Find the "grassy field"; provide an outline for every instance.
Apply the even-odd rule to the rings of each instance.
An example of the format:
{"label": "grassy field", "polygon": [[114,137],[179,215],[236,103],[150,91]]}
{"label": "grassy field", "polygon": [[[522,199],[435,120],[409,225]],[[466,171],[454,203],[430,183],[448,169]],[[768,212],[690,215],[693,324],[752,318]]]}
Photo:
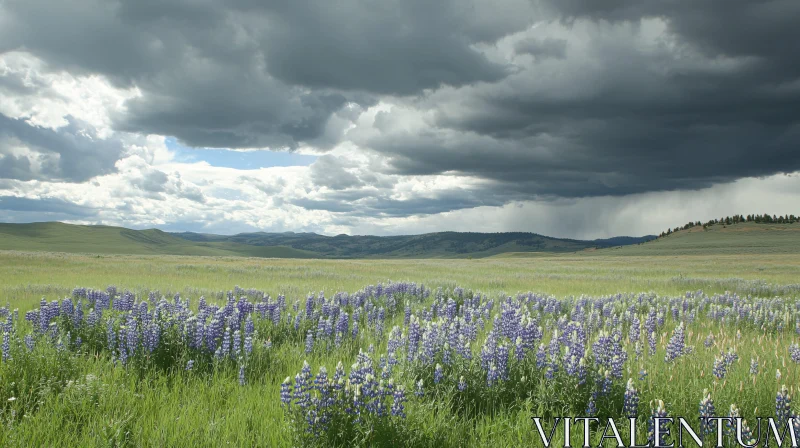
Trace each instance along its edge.
{"label": "grassy field", "polygon": [[598,255],[602,251],[565,256],[540,256],[532,258],[494,258],[466,260],[311,260],[222,257],[89,255],[56,253],[0,251],[0,287],[4,300],[24,311],[32,307],[44,296],[50,299],[68,295],[77,286],[101,288],[111,285],[134,291],[157,290],[195,297],[232,289],[234,285],[300,298],[311,292],[355,291],[367,285],[390,281],[414,281],[433,287],[468,287],[488,294],[525,292],[531,291],[562,296],[568,295],[649,292],[672,295],[701,289],[709,293],[732,291],[747,294],[755,289],[763,293],[781,294],[800,283],[800,255],[733,255],[635,256],[623,257]]}
{"label": "grassy field", "polygon": [[[796,386],[800,372],[787,351],[797,339],[793,326],[799,315],[794,304],[800,294],[800,254],[780,251],[797,244],[794,232],[778,230],[737,239],[731,230],[678,234],[651,243],[618,250],[529,257],[510,256],[468,260],[313,260],[224,257],[82,254],[0,251],[0,292],[11,310],[20,309],[11,334],[10,358],[0,362],[0,446],[399,446],[537,446],[531,416],[583,415],[590,400],[600,416],[620,416],[627,378],[633,378],[639,399],[640,437],[646,437],[650,400],[663,399],[670,415],[696,419],[704,388],[709,390],[722,417],[734,402],[745,417],[774,416],[776,391],[783,385]],[[593,319],[568,314],[587,295],[589,304],[611,303],[612,309],[587,332],[587,347],[603,336],[596,325],[622,334],[621,347],[628,359],[606,394],[591,398],[601,388],[603,367],[593,349],[586,348],[591,380],[582,385],[560,369],[552,377],[535,362],[534,348],[524,361],[510,361],[507,379],[490,388],[479,361],[493,327],[491,316],[471,345],[472,361],[460,358],[444,366],[445,381],[434,384],[434,363],[444,363],[439,353],[433,363],[401,361],[391,377],[406,389],[405,418],[386,417],[355,424],[342,414],[333,414],[328,431],[309,437],[301,414],[293,414],[280,406],[281,382],[299,373],[306,359],[314,375],[326,365],[329,377],[340,360],[348,372],[359,351],[374,345],[373,362],[386,353],[390,329],[397,324],[407,336],[411,330],[402,313],[405,301],[420,320],[433,304],[457,297],[455,286],[485,294],[480,306],[496,300],[491,314],[501,317],[500,297],[530,291],[551,295],[564,306],[561,315],[589,326]],[[99,328],[77,327],[58,317],[57,336],[37,335],[30,352],[23,336],[33,330],[23,315],[39,306],[39,299],[57,300],[70,295],[74,287],[129,289],[143,300],[154,289],[170,299],[175,292],[190,300],[195,313],[200,296],[224,306],[224,293],[236,285],[286,297],[286,313],[297,300],[302,311],[307,294],[324,292],[329,301],[339,290],[352,293],[388,280],[413,282],[445,290],[443,299],[399,295],[398,312],[387,316],[380,329],[365,319],[369,309],[347,304],[351,316],[359,308],[361,332],[338,345],[318,336],[313,349],[306,354],[306,329],[317,329],[317,324],[304,318],[298,331],[289,323],[255,317],[255,348],[250,356],[221,360],[185,347],[174,334],[164,330],[161,347],[151,356],[140,350],[123,366],[119,353],[106,344],[105,319]],[[745,302],[769,311],[767,320],[757,324],[758,312],[741,321],[707,317],[710,309],[734,311],[735,301],[711,298],[727,290],[739,294]],[[636,358],[636,345],[628,337],[634,314],[644,327],[649,311],[664,318],[653,333],[655,352],[651,356],[646,331],[642,331],[643,356]],[[512,306],[538,319],[543,329],[542,344],[552,344],[556,317],[517,297]],[[664,358],[681,321],[685,327],[685,344],[695,348],[668,364]],[[737,352],[723,379],[711,375],[722,351]],[[127,311],[108,311],[121,340]],[[706,295],[685,299],[688,308],[674,308],[688,291],[703,290]],[[425,396],[417,397],[412,392],[418,379],[425,379]],[[390,310],[386,295],[369,299]],[[469,385],[464,393],[455,388],[461,375]],[[500,341],[516,353],[513,340],[501,336]],[[750,373],[750,360],[758,360],[758,374]],[[707,252],[690,250],[693,244],[706,244]],[[651,293],[644,302],[637,300],[639,292]],[[648,245],[668,249],[647,253]],[[582,444],[576,430],[572,446]],[[765,300],[776,296],[785,297],[781,302]],[[459,301],[459,317],[467,306]],[[430,324],[422,322],[423,333],[430,330]],[[686,243],[698,237],[714,239]],[[185,370],[190,359],[196,367]]]}

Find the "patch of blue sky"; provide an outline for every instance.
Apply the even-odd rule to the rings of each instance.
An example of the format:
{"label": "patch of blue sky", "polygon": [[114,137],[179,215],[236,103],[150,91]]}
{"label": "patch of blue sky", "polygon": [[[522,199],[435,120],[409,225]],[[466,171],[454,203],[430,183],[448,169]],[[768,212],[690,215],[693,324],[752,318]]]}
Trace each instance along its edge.
{"label": "patch of blue sky", "polygon": [[213,166],[231,168],[243,170],[253,170],[261,168],[272,167],[309,166],[316,160],[318,156],[301,154],[284,151],[275,151],[263,150],[243,152],[224,149],[214,149],[192,148],[181,145],[175,138],[169,137],[164,140],[167,148],[174,152],[177,161],[188,163],[204,161]]}

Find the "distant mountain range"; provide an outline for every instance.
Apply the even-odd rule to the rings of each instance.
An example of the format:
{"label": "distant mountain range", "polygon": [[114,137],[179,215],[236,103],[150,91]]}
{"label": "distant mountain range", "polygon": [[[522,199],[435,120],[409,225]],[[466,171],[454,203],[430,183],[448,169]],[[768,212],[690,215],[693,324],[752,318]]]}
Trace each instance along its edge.
{"label": "distant mountain range", "polygon": [[347,235],[328,236],[311,233],[267,233],[261,232],[240,234],[228,236],[184,232],[172,234],[178,237],[195,242],[224,242],[255,246],[272,247],[281,246],[314,253],[324,258],[376,258],[391,257],[412,258],[451,257],[484,257],[509,252],[573,252],[591,248],[601,248],[642,243],[654,239],[656,236],[634,237],[618,237],[588,241],[582,240],[553,238],[533,233],[517,232],[492,233],[454,232],[441,232],[416,235],[391,236]]}
{"label": "distant mountain range", "polygon": [[57,222],[0,225],[0,250],[71,252],[118,254],[155,254],[308,258],[446,258],[486,257],[511,252],[538,252],[561,253],[642,243],[655,239],[653,235],[641,237],[618,237],[588,241],[582,240],[553,238],[532,233],[518,232],[496,233],[448,232],[401,236],[352,236],[346,235],[328,236],[311,233],[243,233],[229,236],[188,232],[170,233],[155,229],[136,230],[119,227],[74,225]]}

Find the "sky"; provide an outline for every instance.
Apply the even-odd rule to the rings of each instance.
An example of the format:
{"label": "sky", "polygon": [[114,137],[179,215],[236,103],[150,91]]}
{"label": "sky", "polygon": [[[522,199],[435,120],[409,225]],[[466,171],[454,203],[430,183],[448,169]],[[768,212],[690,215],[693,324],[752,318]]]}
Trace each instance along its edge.
{"label": "sky", "polygon": [[292,1],[212,0],[7,0],[0,2],[0,222],[54,221],[227,234],[250,231],[302,232],[391,235],[444,231],[528,231],[552,236],[587,239],[656,233],[686,222],[746,213],[800,214],[800,3],[796,0],[438,0],[298,0]]}

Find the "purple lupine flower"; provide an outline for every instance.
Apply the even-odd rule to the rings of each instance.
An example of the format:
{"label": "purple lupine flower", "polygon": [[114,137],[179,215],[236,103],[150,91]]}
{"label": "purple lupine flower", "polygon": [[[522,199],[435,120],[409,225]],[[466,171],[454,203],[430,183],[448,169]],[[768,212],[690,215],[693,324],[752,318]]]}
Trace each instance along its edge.
{"label": "purple lupine flower", "polygon": [[640,325],[640,321],[638,316],[634,315],[632,318],[631,323],[629,330],[629,338],[630,342],[635,343],[639,341],[641,332]]}
{"label": "purple lupine flower", "polygon": [[345,378],[345,374],[342,362],[339,361],[335,369],[333,380],[333,386],[335,391],[340,391],[343,386],[343,383]]}
{"label": "purple lupine flower", "polygon": [[244,386],[245,384],[245,367],[243,363],[241,363],[239,369],[239,373],[238,377],[240,386]]}
{"label": "purple lupine flower", "polygon": [[408,341],[408,350],[407,361],[411,362],[415,359],[417,350],[421,337],[421,330],[420,326],[419,321],[415,316],[411,316],[411,322],[409,326]]}
{"label": "purple lupine flower", "polygon": [[496,360],[496,365],[500,379],[504,380],[508,380],[509,376],[508,367],[509,349],[506,344],[502,344],[497,348],[495,362]]}
{"label": "purple lupine flower", "polygon": [[724,356],[716,356],[715,361],[713,367],[713,374],[719,379],[723,379],[727,371],[727,367],[728,365]]}
{"label": "purple lupine flower", "polygon": [[[737,444],[741,438],[741,442],[742,446],[755,447],[758,441],[753,437],[752,431],[749,427],[747,420],[743,419],[737,421]],[[760,436],[760,422],[759,424],[759,438]]]}
{"label": "purple lupine flower", "polygon": [[442,380],[443,376],[443,370],[442,365],[437,363],[435,368],[434,375],[434,383],[437,384]]}
{"label": "purple lupine flower", "polygon": [[635,388],[634,383],[632,378],[629,378],[626,387],[624,398],[623,414],[629,418],[634,418],[638,415],[639,394],[637,389]]}
{"label": "purple lupine flower", "polygon": [[625,357],[618,355],[614,355],[610,362],[612,376],[616,378],[621,378],[623,370],[623,365],[625,361]]}
{"label": "purple lupine flower", "polygon": [[590,399],[587,405],[587,408],[585,412],[586,416],[590,417],[594,417],[597,413],[596,401],[597,397],[597,392],[593,391],[590,397]]}
{"label": "purple lupine flower", "polygon": [[205,338],[205,327],[202,321],[197,321],[196,324],[194,337],[195,335],[194,348],[202,351]]}
{"label": "purple lupine flower", "polygon": [[651,310],[649,313],[644,326],[648,338],[649,348],[649,353],[651,356],[655,354],[656,350],[656,336],[655,332],[656,328],[656,314],[655,310]]}
{"label": "purple lupine flower", "polygon": [[464,376],[462,375],[459,380],[458,385],[458,390],[463,392],[467,388],[467,384]]}
{"label": "purple lupine flower", "polygon": [[314,345],[314,339],[313,334],[311,330],[308,330],[306,337],[305,346],[305,353],[311,353],[313,349]]}
{"label": "purple lupine flower", "polygon": [[739,357],[732,346],[731,348],[729,348],[728,352],[724,354],[725,364],[729,367],[733,362],[738,361]]}
{"label": "purple lupine flower", "polygon": [[481,349],[480,358],[481,362],[481,366],[484,370],[488,370],[490,365],[493,363],[495,357],[495,353],[497,346],[497,342],[494,330],[491,330],[488,334]]}
{"label": "purple lupine flower", "polygon": [[247,336],[244,341],[244,350],[246,355],[251,355],[253,348],[253,339],[251,336]]}
{"label": "purple lupine flower", "polygon": [[390,411],[392,416],[395,416],[405,418],[406,416],[405,412],[404,403],[406,399],[404,386],[400,385],[395,388],[393,395],[393,403]]}
{"label": "purple lupine flower", "polygon": [[231,350],[230,352],[231,340],[231,328],[226,326],[222,341],[221,350],[223,357],[230,356]]}
{"label": "purple lupine flower", "polygon": [[[649,420],[648,418],[648,440],[651,445],[663,446],[666,442],[664,440],[656,441],[654,440],[655,436],[655,419],[660,418],[665,419],[668,415],[662,400],[656,400],[655,402],[651,402],[651,415]],[[664,435],[667,429],[666,426],[667,421],[661,421],[660,424],[665,425],[659,428],[660,435]]]}
{"label": "purple lupine flower", "polygon": [[292,398],[290,390],[291,378],[287,376],[281,385],[280,395],[282,406],[289,407],[291,403]]}
{"label": "purple lupine flower", "polygon": [[27,348],[29,352],[34,350],[35,342],[32,334],[29,334],[25,336],[24,341]]}
{"label": "purple lupine flower", "polygon": [[521,361],[524,359],[525,355],[525,348],[524,346],[522,337],[518,336],[515,341],[515,358],[517,361]]}
{"label": "purple lupine flower", "polygon": [[[487,387],[492,387],[500,378],[500,373],[494,363],[493,361],[489,366],[487,374]],[[549,371],[549,366],[548,369]]]}
{"label": "purple lupine flower", "polygon": [[597,366],[606,367],[610,366],[610,362],[614,351],[612,348],[612,340],[610,335],[604,331],[601,331],[598,336],[597,340],[592,345],[592,353],[594,356],[594,361]]}
{"label": "purple lupine flower", "polygon": [[703,433],[707,435],[713,433],[715,430],[715,424],[709,419],[715,417],[716,412],[713,399],[707,389],[704,389],[703,398],[700,402],[699,407],[699,413],[701,421],[701,426]]}
{"label": "purple lupine flower", "polygon": [[576,376],[579,372],[579,365],[580,359],[572,353],[570,347],[567,347],[564,357],[563,362],[564,368],[566,373],[571,376]]}
{"label": "purple lupine flower", "polygon": [[312,404],[311,401],[310,391],[313,386],[313,380],[310,367],[307,361],[304,361],[304,363],[300,373],[295,376],[294,399],[296,404],[302,409],[306,409]]}
{"label": "purple lupine flower", "polygon": [[783,427],[792,415],[791,404],[791,396],[786,386],[782,385],[776,396],[776,419],[780,426]]}
{"label": "purple lupine flower", "polygon": [[665,362],[669,363],[681,356],[684,352],[685,345],[684,324],[682,321],[675,329],[666,349]]}
{"label": "purple lupine flower", "polygon": [[[733,422],[737,422],[737,418],[741,417],[740,412],[738,408],[735,404],[731,404],[729,412],[728,417],[731,418]],[[725,421],[726,434],[731,435],[735,434],[735,423],[731,424],[731,420]]]}
{"label": "purple lupine flower", "polygon": [[275,326],[279,326],[280,325],[281,315],[281,309],[279,306],[275,306],[272,311],[272,315],[271,316],[273,325]]}
{"label": "purple lupine flower", "polygon": [[245,337],[252,336],[254,332],[254,323],[251,315],[248,315],[245,324]]}
{"label": "purple lupine flower", "polygon": [[537,368],[542,369],[547,365],[546,354],[546,349],[544,343],[540,343],[536,355],[536,362]]}
{"label": "purple lupine flower", "polygon": [[7,362],[10,357],[10,335],[7,331],[3,333],[2,354],[2,360],[3,362]]}
{"label": "purple lupine flower", "polygon": [[116,346],[116,333],[113,326],[113,319],[108,319],[107,324],[107,344],[109,351],[113,351]]}
{"label": "purple lupine flower", "polygon": [[603,377],[599,379],[598,384],[598,388],[599,388],[598,392],[600,396],[605,396],[609,394],[611,390],[611,387],[613,383],[610,371],[609,370],[605,370]]}
{"label": "purple lupine flower", "polygon": [[126,348],[127,342],[127,334],[125,331],[126,327],[124,325],[120,328],[118,336],[119,340],[118,352],[118,356],[123,366],[127,366],[128,353],[127,346]]}
{"label": "purple lupine flower", "polygon": [[233,334],[233,343],[232,348],[231,357],[236,358],[240,357],[241,351],[241,334],[239,330],[235,330]]}
{"label": "purple lupine flower", "polygon": [[324,366],[320,366],[316,379],[314,381],[314,387],[319,393],[318,408],[320,408],[320,424],[324,427],[326,426],[328,418],[328,413],[327,409],[334,404],[334,399],[332,395],[332,387],[327,375],[327,370]]}

